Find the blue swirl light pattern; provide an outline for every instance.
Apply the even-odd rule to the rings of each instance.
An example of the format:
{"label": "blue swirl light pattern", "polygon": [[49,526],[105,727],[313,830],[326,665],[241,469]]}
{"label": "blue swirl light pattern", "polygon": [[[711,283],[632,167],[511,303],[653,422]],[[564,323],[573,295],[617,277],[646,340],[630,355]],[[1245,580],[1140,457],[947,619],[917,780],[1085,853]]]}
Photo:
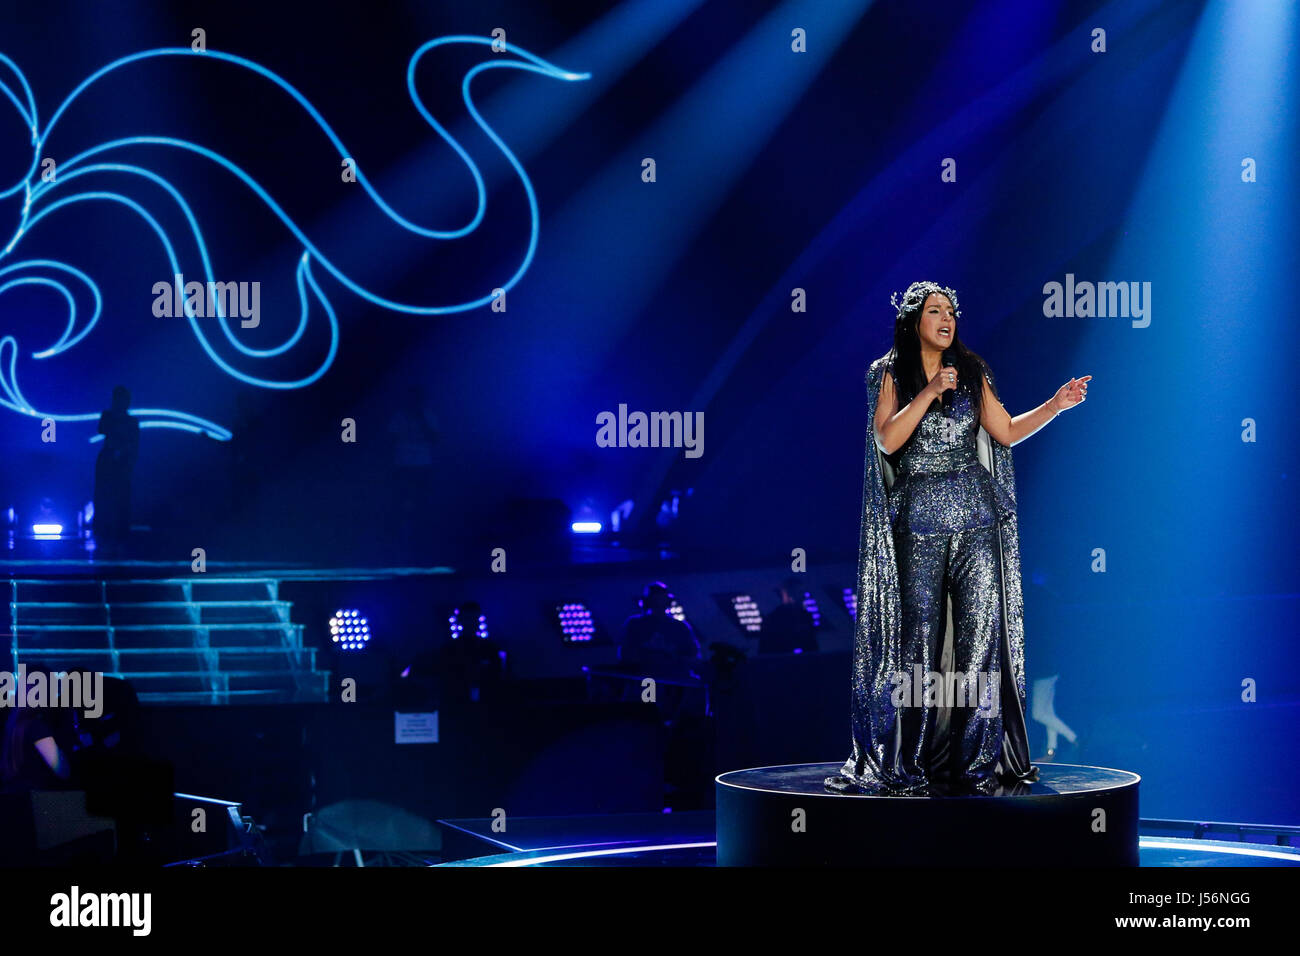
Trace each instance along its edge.
{"label": "blue swirl light pattern", "polygon": [[[139,216],[156,234],[172,275],[184,274],[170,235],[144,206],[122,193],[99,190],[67,193],[68,184],[87,174],[114,174],[146,180],[161,188],[184,217],[201,261],[206,284],[214,282],[211,260],[198,221],[182,194],[167,179],[144,167],[109,161],[107,154],[125,147],[153,145],[188,151],[215,162],[243,183],[285,226],[304,247],[294,273],[301,312],[293,333],[276,347],[255,349],[240,341],[228,323],[221,297],[216,297],[216,320],[228,344],[248,359],[271,359],[293,349],[304,335],[312,301],[324,311],[330,330],[328,353],[311,373],[291,380],[265,377],[234,367],[215,351],[187,298],[184,308],[192,331],[211,361],[227,374],[243,383],[267,389],[298,389],[315,383],[331,366],[337,354],[339,337],[336,312],[312,272],[317,265],[357,296],[386,310],[419,315],[440,315],[467,311],[490,304],[493,294],[454,304],[423,305],[392,301],[365,288],[323,254],[261,184],[231,160],[196,142],[164,136],[132,136],[101,143],[59,163],[54,181],[43,181],[38,173],[47,140],[69,106],[90,86],[129,64],[165,57],[183,57],[220,61],[253,72],[292,97],[330,141],[340,158],[355,158],[320,113],[291,83],[256,62],[226,52],[159,47],[117,59],[87,77],[65,98],[42,130],[32,89],[16,62],[0,52],[0,65],[16,77],[17,91],[0,68],[0,92],[14,107],[31,134],[32,160],[25,174],[11,185],[0,182],[0,200],[21,194],[24,199],[17,228],[0,250],[0,299],[8,290],[25,286],[47,287],[62,296],[68,310],[63,332],[53,344],[30,355],[36,361],[52,358],[82,342],[95,326],[103,310],[102,294],[91,276],[68,264],[48,259],[8,260],[31,229],[60,209],[84,202],[117,203]],[[415,70],[426,53],[446,44],[504,45],[485,37],[455,35],[436,38],[421,45],[407,62],[407,92],[417,112],[464,162],[475,183],[478,207],[468,223],[458,229],[438,230],[412,222],[394,210],[372,186],[359,162],[355,166],[356,180],[379,210],[401,229],[427,239],[450,240],[467,236],[483,222],[487,190],[476,163],[426,107],[415,87]],[[534,258],[538,234],[538,211],[535,191],[521,163],[480,114],[471,96],[471,81],[489,69],[516,69],[566,81],[588,80],[591,74],[566,71],[519,47],[509,44],[504,50],[522,59],[493,58],[467,70],[461,82],[462,97],[473,120],[510,163],[525,190],[530,214],[529,243],[517,270],[498,286],[506,292],[519,282]],[[97,421],[100,413],[64,414],[37,410],[22,394],[16,377],[19,343],[11,334],[0,337],[0,406],[24,415],[63,422]],[[171,428],[228,441],[232,434],[222,426],[186,412],[164,409],[131,409],[143,428]],[[94,305],[81,309],[74,291],[78,291]]]}

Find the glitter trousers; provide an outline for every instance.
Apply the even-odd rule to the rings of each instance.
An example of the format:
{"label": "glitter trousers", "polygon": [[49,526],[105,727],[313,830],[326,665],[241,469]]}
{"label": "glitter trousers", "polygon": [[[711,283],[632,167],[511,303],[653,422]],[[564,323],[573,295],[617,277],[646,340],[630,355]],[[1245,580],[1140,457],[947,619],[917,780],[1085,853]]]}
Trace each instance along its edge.
{"label": "glitter trousers", "polygon": [[[949,533],[917,534],[895,531],[902,619],[900,663],[907,678],[895,692],[898,720],[895,740],[896,774],[909,790],[935,786],[982,790],[996,785],[995,769],[1001,755],[1003,728],[998,696],[1002,666],[1003,600],[998,528],[996,524]],[[952,641],[946,642],[948,596],[952,602]]]}

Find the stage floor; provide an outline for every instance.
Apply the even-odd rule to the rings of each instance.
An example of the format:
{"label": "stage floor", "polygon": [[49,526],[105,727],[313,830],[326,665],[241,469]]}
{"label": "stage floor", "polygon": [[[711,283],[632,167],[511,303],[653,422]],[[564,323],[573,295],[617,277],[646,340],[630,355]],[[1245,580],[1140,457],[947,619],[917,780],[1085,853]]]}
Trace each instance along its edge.
{"label": "stage floor", "polygon": [[[482,855],[436,864],[440,866],[568,866],[711,867],[716,865],[715,819],[713,811],[694,811],[665,814],[615,814],[611,815],[515,818],[508,823],[508,833],[493,833],[490,818],[438,820],[446,846],[452,832],[460,836],[465,847],[477,846]],[[1140,867],[1251,867],[1300,866],[1300,848],[1261,843],[1171,837],[1146,833],[1159,828],[1158,821],[1144,821],[1139,842]]]}

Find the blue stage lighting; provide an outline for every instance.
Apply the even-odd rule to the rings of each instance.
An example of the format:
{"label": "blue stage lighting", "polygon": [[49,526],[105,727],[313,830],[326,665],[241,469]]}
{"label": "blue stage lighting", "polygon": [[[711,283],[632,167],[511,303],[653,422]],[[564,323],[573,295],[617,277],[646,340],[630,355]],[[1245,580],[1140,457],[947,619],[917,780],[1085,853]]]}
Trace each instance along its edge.
{"label": "blue stage lighting", "polygon": [[817,601],[810,593],[805,591],[802,598],[802,606],[811,616],[815,627],[821,627],[822,621],[819,607]]}
{"label": "blue stage lighting", "polygon": [[472,626],[474,635],[480,639],[487,639],[489,635],[488,627],[486,621],[486,615],[481,613],[477,617],[477,621],[462,620],[462,612],[459,607],[454,609],[448,620],[451,639],[455,640],[461,637],[467,626]]}
{"label": "blue stage lighting", "polygon": [[571,523],[571,529],[574,534],[599,534],[602,530],[602,524],[597,521],[580,521]]}
{"label": "blue stage lighting", "polygon": [[563,639],[567,643],[592,641],[595,631],[594,621],[590,611],[582,603],[564,603],[556,606],[556,613]]}
{"label": "blue stage lighting", "polygon": [[744,593],[731,593],[729,594],[715,594],[714,598],[736,625],[743,631],[751,635],[757,634],[762,628],[762,616],[757,604],[750,594]]}
{"label": "blue stage lighting", "polygon": [[[87,175],[149,181],[166,192],[189,226],[185,245],[196,249],[207,289],[214,281],[211,259],[197,218],[176,186],[148,168],[120,162],[104,162],[120,150],[148,146],[183,151],[212,161],[243,184],[278,218],[302,247],[295,273],[300,310],[296,331],[273,348],[254,348],[239,340],[218,302],[216,323],[227,345],[249,359],[273,358],[293,348],[303,335],[312,304],[324,312],[331,340],[326,354],[312,371],[297,379],[266,378],[235,367],[209,340],[209,323],[201,323],[187,300],[182,310],[207,357],[226,374],[245,383],[268,389],[294,389],[309,386],[326,373],[336,358],[340,328],[332,304],[314,276],[313,264],[364,301],[389,311],[431,316],[464,312],[492,305],[495,296],[489,291],[470,301],[437,305],[419,305],[389,300],[359,285],[342,266],[330,260],[257,180],[228,158],[200,144],[168,136],[131,136],[97,144],[76,155],[61,158],[57,180],[39,176],[46,141],[78,96],[113,72],[147,60],[219,62],[252,73],[289,96],[332,144],[335,157],[354,156],[316,108],[293,85],[269,69],[243,57],[210,49],[197,53],[188,47],[150,49],[121,57],[86,77],[58,106],[43,127],[39,120],[34,92],[16,63],[0,52],[0,62],[18,79],[18,90],[0,78],[0,99],[13,105],[30,134],[32,158],[25,174],[11,183],[0,182],[0,200],[20,193],[24,198],[17,230],[0,251],[1,263],[39,223],[58,210],[78,203],[112,203],[133,211],[155,233],[178,287],[184,271],[170,233],[151,211],[124,194],[101,189],[69,193],[67,184]],[[487,191],[481,173],[465,149],[432,115],[415,89],[416,66],[429,51],[450,44],[492,47],[493,56],[467,70],[460,89],[466,110],[518,175],[529,205],[529,237],[522,261],[500,288],[508,292],[525,274],[536,252],[539,217],[535,192],[520,162],[477,110],[470,91],[473,78],[488,70],[513,69],[570,82],[588,79],[590,75],[562,69],[511,43],[507,49],[514,57],[499,57],[495,38],[457,35],[434,38],[418,48],[407,63],[406,86],[414,108],[465,164],[476,185],[477,211],[465,226],[452,230],[428,229],[403,218],[378,193],[362,165],[356,168],[356,183],[379,211],[401,230],[429,239],[458,239],[475,231],[484,217]],[[103,313],[103,299],[94,278],[70,265],[53,260],[31,259],[0,265],[0,293],[19,286],[44,286],[60,293],[69,307],[65,331],[53,345],[32,353],[32,359],[48,359],[74,346],[89,333]],[[38,410],[25,399],[15,377],[19,340],[8,334],[0,339],[0,407],[28,416],[66,422],[93,422],[99,413],[61,414]],[[168,428],[228,441],[231,432],[215,423],[178,410],[136,408],[131,412],[143,428]],[[93,298],[93,309],[79,311],[72,287]]]}
{"label": "blue stage lighting", "polygon": [[371,637],[367,619],[360,616],[358,609],[339,609],[329,621],[332,642],[342,650],[360,650],[366,647]]}
{"label": "blue stage lighting", "polygon": [[843,605],[850,617],[856,619],[857,612],[856,595],[856,591],[850,587],[844,587],[840,589],[840,597]]}
{"label": "blue stage lighting", "polygon": [[630,516],[634,507],[634,502],[630,499],[624,501],[610,513],[609,522],[609,528],[612,533],[618,533],[626,521]]}

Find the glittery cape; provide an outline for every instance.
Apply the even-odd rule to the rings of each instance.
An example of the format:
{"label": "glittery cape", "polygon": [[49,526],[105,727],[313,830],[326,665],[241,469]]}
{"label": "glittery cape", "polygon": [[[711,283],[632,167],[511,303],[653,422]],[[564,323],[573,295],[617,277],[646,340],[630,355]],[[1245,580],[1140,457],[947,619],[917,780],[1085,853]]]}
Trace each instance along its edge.
{"label": "glittery cape", "polygon": [[[828,778],[827,786],[848,784],[867,789],[905,789],[894,772],[899,763],[900,729],[892,699],[891,675],[906,669],[900,659],[901,609],[897,560],[887,504],[886,477],[892,482],[892,468],[875,441],[874,420],[880,386],[892,355],[888,353],[872,362],[867,374],[866,446],[857,585],[857,608],[851,694],[852,753],[841,771],[842,778]],[[1003,588],[1002,669],[1000,695],[1004,726],[1003,749],[998,771],[1009,782],[1032,774],[1026,729],[1023,609],[1014,473],[1011,449],[992,439],[981,426],[976,440],[979,459],[1005,493],[1010,515],[999,521]],[[944,642],[952,642],[952,625],[949,613]],[[996,385],[990,372],[988,378],[996,396]]]}

